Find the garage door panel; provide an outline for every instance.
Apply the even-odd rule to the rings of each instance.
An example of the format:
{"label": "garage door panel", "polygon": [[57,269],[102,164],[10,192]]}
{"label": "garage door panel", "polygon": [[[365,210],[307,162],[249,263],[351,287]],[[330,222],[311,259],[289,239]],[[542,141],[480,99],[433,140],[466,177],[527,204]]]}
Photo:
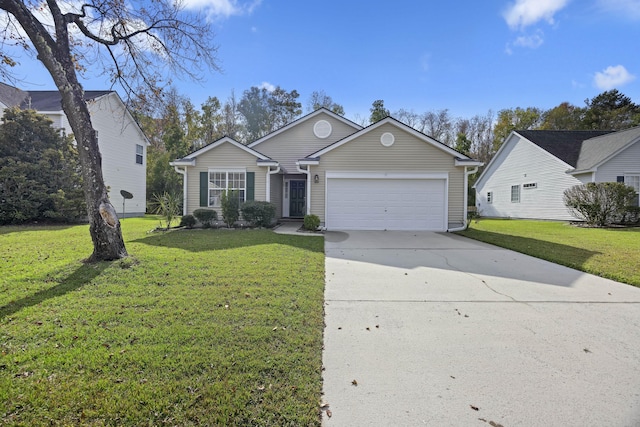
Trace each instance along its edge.
{"label": "garage door panel", "polygon": [[330,178],[327,183],[327,213],[326,224],[329,229],[396,230],[430,230],[445,231],[445,179],[388,179]]}

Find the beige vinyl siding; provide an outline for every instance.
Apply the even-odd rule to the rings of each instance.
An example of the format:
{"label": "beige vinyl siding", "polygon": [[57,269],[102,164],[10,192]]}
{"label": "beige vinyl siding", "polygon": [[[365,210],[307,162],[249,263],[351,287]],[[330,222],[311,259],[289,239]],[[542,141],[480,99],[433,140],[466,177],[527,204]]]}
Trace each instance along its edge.
{"label": "beige vinyl siding", "polygon": [[[311,212],[319,216],[323,223],[325,219],[325,189],[327,172],[367,172],[378,173],[383,172],[406,173],[448,173],[448,224],[464,224],[464,167],[455,167],[455,160],[453,156],[414,136],[390,124],[386,124],[363,135],[321,156],[320,165],[311,167]],[[380,136],[386,132],[390,132],[396,137],[393,145],[385,148],[380,142]],[[319,174],[319,184],[313,183],[314,174]]]}
{"label": "beige vinyl siding", "polygon": [[256,166],[256,157],[249,153],[229,143],[224,143],[219,146],[208,151],[197,157],[196,162],[196,166],[188,167],[187,194],[187,213],[190,214],[195,210],[200,208],[200,172],[207,172],[211,169],[229,170],[230,169],[242,169],[247,172],[255,172],[255,200],[264,201],[266,197],[266,178],[267,168]]}
{"label": "beige vinyl siding", "polygon": [[[296,167],[296,162],[310,154],[319,150],[357,131],[357,129],[326,114],[322,113],[298,124],[287,130],[252,147],[255,150],[279,162],[283,173],[294,174],[298,173]],[[324,139],[317,138],[313,131],[313,127],[320,120],[326,120],[332,125],[332,132],[330,136]]]}
{"label": "beige vinyl siding", "polygon": [[279,174],[273,174],[275,175],[270,175],[271,179],[270,196],[270,200],[276,207],[276,218],[282,218],[282,203],[283,181],[283,175]]}

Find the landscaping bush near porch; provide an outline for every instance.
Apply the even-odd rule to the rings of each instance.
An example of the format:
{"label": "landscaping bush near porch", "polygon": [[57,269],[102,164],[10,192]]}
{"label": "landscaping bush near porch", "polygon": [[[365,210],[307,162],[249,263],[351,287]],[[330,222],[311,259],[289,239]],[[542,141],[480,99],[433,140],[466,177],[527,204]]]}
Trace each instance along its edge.
{"label": "landscaping bush near porch", "polygon": [[180,426],[221,425],[306,426],[319,424],[318,406],[321,396],[324,261],[322,237],[279,235],[267,230],[176,230],[159,233],[147,233],[157,225],[157,218],[132,218],[121,221],[130,259],[86,265],[81,260],[92,252],[87,226],[63,227],[0,227],[0,247],[13,249],[0,254],[3,275],[0,279],[0,425],[116,425],[121,426],[162,425]]}
{"label": "landscaping bush near porch", "polygon": [[519,220],[482,219],[478,221],[472,221],[468,229],[458,234],[489,243],[583,271],[640,287],[640,245],[640,228],[594,228],[578,227],[562,222]]}

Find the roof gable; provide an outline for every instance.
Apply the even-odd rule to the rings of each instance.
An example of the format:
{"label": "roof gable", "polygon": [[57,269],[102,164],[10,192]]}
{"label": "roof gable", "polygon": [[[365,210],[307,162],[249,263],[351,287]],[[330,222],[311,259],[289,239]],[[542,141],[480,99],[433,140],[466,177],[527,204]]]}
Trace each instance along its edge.
{"label": "roof gable", "polygon": [[232,145],[256,157],[260,161],[272,161],[271,158],[253,149],[248,146],[242,144],[229,137],[225,136],[213,142],[190,154],[181,159],[176,159],[175,163],[186,164],[191,163],[199,156],[223,144],[227,143]]}
{"label": "roof gable", "polygon": [[326,108],[322,107],[317,110],[290,123],[247,145],[252,148],[292,128],[293,127],[310,120],[324,113],[329,115],[335,119],[351,127],[356,131],[363,128],[359,125],[337,114]]}
{"label": "roof gable", "polygon": [[640,140],[640,127],[636,127],[629,129],[610,133],[597,137],[586,140],[582,145],[578,162],[577,161],[576,169],[573,173],[592,170],[596,168]]}
{"label": "roof gable", "polygon": [[315,159],[349,142],[386,124],[390,124],[416,137],[424,142],[429,144],[449,154],[457,159],[471,161],[471,158],[453,149],[441,142],[420,132],[413,128],[401,122],[394,118],[389,116],[369,126],[358,131],[353,134],[323,148],[320,150],[310,154],[306,157],[309,159]]}
{"label": "roof gable", "polygon": [[596,137],[613,132],[611,131],[568,131],[546,130],[521,130],[516,133],[573,167],[577,166],[581,154],[581,149],[584,141]]}

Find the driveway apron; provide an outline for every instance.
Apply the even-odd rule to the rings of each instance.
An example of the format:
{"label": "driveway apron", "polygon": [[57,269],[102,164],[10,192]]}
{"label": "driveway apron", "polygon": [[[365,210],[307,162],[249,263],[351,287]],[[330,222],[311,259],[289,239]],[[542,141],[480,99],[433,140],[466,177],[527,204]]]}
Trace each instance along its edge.
{"label": "driveway apron", "polygon": [[323,426],[560,426],[640,426],[640,289],[584,273],[504,249],[445,233],[381,232],[327,232],[325,241],[326,269],[324,351],[323,356],[324,404],[322,419]]}

